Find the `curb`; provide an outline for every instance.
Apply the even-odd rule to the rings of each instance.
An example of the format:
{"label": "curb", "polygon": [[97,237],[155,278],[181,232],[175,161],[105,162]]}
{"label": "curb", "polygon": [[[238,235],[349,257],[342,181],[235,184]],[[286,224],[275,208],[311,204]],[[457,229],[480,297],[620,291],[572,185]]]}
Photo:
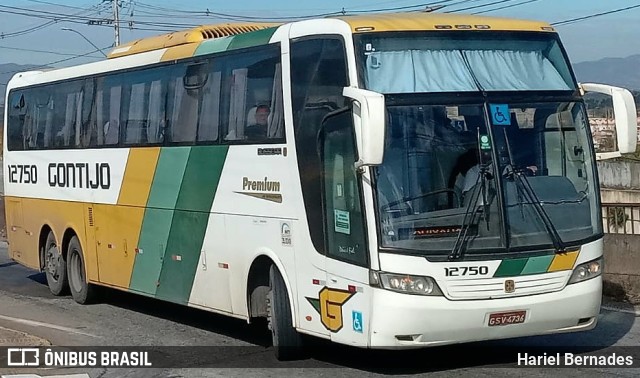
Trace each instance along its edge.
{"label": "curb", "polygon": [[601,308],[610,311],[619,312],[624,313],[631,314],[637,317],[640,317],[640,304],[637,304],[616,300],[610,297],[604,296],[601,304]]}
{"label": "curb", "polygon": [[7,328],[3,327],[0,327],[0,347],[27,346],[51,346],[52,344],[50,341],[43,338],[20,331]]}
{"label": "curb", "polygon": [[640,317],[640,306],[636,305],[636,306],[626,303],[620,303],[613,302],[609,303],[602,303],[601,308],[606,310],[624,313],[631,314],[636,317]]}

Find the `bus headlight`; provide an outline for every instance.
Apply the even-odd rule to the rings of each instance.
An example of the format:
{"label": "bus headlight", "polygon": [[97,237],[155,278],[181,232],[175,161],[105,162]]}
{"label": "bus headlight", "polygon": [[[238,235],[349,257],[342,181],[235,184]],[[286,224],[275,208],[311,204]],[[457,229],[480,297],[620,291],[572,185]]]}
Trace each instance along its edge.
{"label": "bus headlight", "polygon": [[576,283],[588,280],[596,277],[602,275],[604,261],[602,257],[582,264],[581,264],[575,268],[571,277],[568,284]]}
{"label": "bus headlight", "polygon": [[370,285],[380,287],[392,291],[410,294],[433,296],[441,296],[443,295],[440,289],[434,279],[430,277],[395,274],[372,271],[370,273]]}

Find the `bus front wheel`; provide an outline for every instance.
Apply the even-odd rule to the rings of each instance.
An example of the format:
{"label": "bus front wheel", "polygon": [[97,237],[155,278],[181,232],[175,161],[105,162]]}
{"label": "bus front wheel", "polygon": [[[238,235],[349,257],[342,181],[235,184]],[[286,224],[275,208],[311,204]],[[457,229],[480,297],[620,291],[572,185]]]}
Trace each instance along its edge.
{"label": "bus front wheel", "polygon": [[81,246],[77,237],[78,236],[73,236],[68,245],[67,260],[68,275],[69,281],[69,286],[73,299],[80,304],[85,304],[89,303],[93,300],[95,293],[95,287],[87,282],[85,270],[85,263]]}
{"label": "bus front wheel", "polygon": [[271,331],[274,350],[277,359],[282,361],[299,359],[303,356],[302,349],[302,339],[300,335],[293,326],[292,315],[287,289],[283,278],[275,265],[272,265],[269,272],[270,289],[267,298],[267,306],[269,327]]}
{"label": "bus front wheel", "polygon": [[58,296],[66,294],[68,288],[67,269],[66,262],[62,254],[52,231],[49,232],[44,245],[42,246],[44,259],[44,268],[48,286],[52,294]]}

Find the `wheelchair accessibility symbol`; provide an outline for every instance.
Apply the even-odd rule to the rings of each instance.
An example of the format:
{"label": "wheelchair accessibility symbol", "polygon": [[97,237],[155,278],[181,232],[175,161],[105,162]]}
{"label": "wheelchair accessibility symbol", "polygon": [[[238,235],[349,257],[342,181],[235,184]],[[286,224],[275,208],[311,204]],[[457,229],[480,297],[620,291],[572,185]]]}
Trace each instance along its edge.
{"label": "wheelchair accessibility symbol", "polygon": [[508,104],[491,104],[490,107],[492,122],[495,125],[499,125],[506,126],[511,125],[511,118]]}
{"label": "wheelchair accessibility symbol", "polygon": [[352,311],[352,322],[354,332],[363,333],[363,317],[361,312],[357,311]]}

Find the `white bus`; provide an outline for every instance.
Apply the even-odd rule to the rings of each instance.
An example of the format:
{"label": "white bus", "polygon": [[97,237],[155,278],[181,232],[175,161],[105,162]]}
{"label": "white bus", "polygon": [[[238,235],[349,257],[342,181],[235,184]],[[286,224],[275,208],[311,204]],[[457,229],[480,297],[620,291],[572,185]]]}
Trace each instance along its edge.
{"label": "white bus", "polygon": [[635,150],[635,107],[628,91],[606,86],[579,86],[557,34],[548,23],[461,15],[410,13],[324,18],[277,25],[212,25],[136,41],[115,48],[105,61],[66,68],[16,74],[7,86],[4,167],[9,254],[18,263],[46,272],[48,285],[54,296],[69,292],[79,304],[95,300],[95,286],[105,286],[244,319],[268,318],[278,359],[299,357],[303,334],[364,348],[412,348],[473,341],[586,330],[595,327],[601,302],[603,235],[594,149],[582,95],[585,88],[611,94],[615,106],[618,154]]}

